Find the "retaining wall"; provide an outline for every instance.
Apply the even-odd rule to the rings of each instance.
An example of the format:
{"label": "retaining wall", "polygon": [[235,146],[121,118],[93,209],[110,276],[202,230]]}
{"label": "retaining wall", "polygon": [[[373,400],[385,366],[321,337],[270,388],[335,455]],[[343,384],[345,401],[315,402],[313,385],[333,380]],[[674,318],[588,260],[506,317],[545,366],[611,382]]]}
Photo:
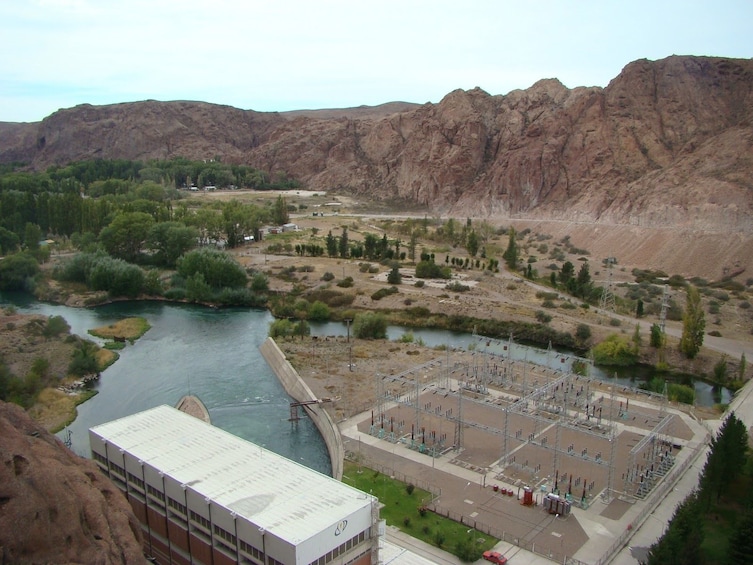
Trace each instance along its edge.
{"label": "retaining wall", "polygon": [[[274,340],[269,336],[260,347],[261,353],[280,381],[285,390],[295,401],[302,402],[316,399],[313,393],[289,362]],[[344,453],[342,438],[336,425],[327,412],[318,403],[303,407],[321,434],[327,447],[332,467],[332,476],[338,480],[342,480]]]}

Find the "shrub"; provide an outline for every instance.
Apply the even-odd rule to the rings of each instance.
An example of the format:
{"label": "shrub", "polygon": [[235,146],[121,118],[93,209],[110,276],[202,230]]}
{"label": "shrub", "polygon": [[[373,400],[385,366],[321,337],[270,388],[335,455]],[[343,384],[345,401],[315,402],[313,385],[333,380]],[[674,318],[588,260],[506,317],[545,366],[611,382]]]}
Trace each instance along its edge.
{"label": "shrub", "polygon": [[65,319],[61,316],[51,316],[48,318],[42,333],[46,337],[54,337],[70,331],[70,327]]}
{"label": "shrub", "polygon": [[430,311],[427,307],[417,306],[416,307],[412,307],[405,310],[406,313],[412,317],[417,318],[427,317],[430,315]]}
{"label": "shrub", "polygon": [[387,321],[384,315],[380,313],[368,312],[367,313],[357,314],[354,319],[353,328],[354,336],[363,339],[385,339],[387,336]]}
{"label": "shrub", "polygon": [[207,247],[189,252],[177,260],[177,272],[186,279],[200,272],[205,282],[213,289],[219,289],[225,287],[235,288],[247,286],[247,275],[242,266],[231,255]]}
{"label": "shrub", "polygon": [[415,487],[414,485],[409,483],[409,484],[406,485],[406,491],[409,496],[412,495],[415,489]]}
{"label": "shrub", "polygon": [[354,283],[354,279],[352,277],[348,276],[337,283],[337,286],[343,288],[348,288],[352,287]]}
{"label": "shrub", "polygon": [[279,319],[274,321],[270,324],[269,337],[275,338],[282,337],[289,337],[293,335],[294,328],[295,324],[287,319]]}
{"label": "shrub", "polygon": [[419,288],[423,288],[425,285],[425,281],[421,280],[417,280],[414,284],[415,287]]}
{"label": "shrub", "polygon": [[453,292],[466,292],[470,290],[470,287],[461,283],[458,281],[453,281],[448,283],[445,288]]}
{"label": "shrub", "polygon": [[333,273],[329,272],[326,272],[322,275],[321,280],[327,282],[328,282],[334,279],[335,277]]}
{"label": "shrub", "polygon": [[604,365],[609,365],[626,366],[634,364],[637,360],[637,351],[633,344],[624,337],[616,334],[612,334],[603,341],[595,346],[592,350],[594,360],[597,364]]}
{"label": "shrub", "polygon": [[397,288],[393,286],[389,287],[380,289],[372,294],[371,297],[372,300],[379,300],[387,296],[394,294],[398,292]]}
{"label": "shrub", "polygon": [[552,316],[540,310],[535,313],[535,315],[536,319],[541,323],[548,323],[552,320]]}
{"label": "shrub", "polygon": [[308,312],[308,316],[309,320],[316,321],[326,321],[330,319],[331,313],[330,309],[328,305],[321,301],[317,300],[312,303],[310,307]]}
{"label": "shrub", "polygon": [[434,278],[449,279],[451,276],[451,272],[449,267],[445,267],[438,265],[432,261],[428,261],[424,260],[419,262],[416,266],[416,277],[425,279],[430,278]]}

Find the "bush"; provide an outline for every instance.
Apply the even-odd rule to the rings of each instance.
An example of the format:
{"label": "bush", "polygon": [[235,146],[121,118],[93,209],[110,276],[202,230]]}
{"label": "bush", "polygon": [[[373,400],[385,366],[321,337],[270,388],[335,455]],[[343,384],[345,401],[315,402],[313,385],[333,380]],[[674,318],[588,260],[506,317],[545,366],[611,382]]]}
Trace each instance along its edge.
{"label": "bush", "polygon": [[412,495],[415,489],[415,487],[414,485],[409,483],[409,484],[406,485],[406,491],[409,496]]}
{"label": "bush", "polygon": [[0,260],[0,290],[5,290],[9,291],[20,290],[31,291],[34,287],[34,280],[41,270],[36,260],[31,254],[25,253],[16,253]]}
{"label": "bush", "polygon": [[343,288],[349,288],[353,286],[354,284],[354,280],[352,277],[348,276],[337,283],[337,286]]}
{"label": "bush", "polygon": [[593,356],[595,363],[601,365],[628,366],[636,363],[637,359],[637,352],[635,346],[624,337],[615,334],[611,334],[602,342],[596,345],[592,350]]}
{"label": "bush", "polygon": [[289,337],[293,335],[294,329],[295,324],[291,321],[287,319],[279,319],[274,321],[270,324],[269,337],[275,338],[282,337]]}
{"label": "bush", "polygon": [[398,293],[398,289],[392,285],[391,287],[385,288],[380,289],[371,295],[371,299],[376,301],[393,294]]}
{"label": "bush", "polygon": [[461,283],[457,281],[453,281],[448,283],[445,288],[450,291],[455,292],[465,292],[470,291],[470,287]]}
{"label": "bush", "polygon": [[46,337],[54,337],[63,333],[67,333],[70,331],[70,327],[65,319],[61,316],[50,316],[47,321],[42,333]]}
{"label": "bush", "polygon": [[432,261],[428,261],[421,261],[417,264],[415,273],[417,278],[430,279],[440,278],[443,279],[447,279],[451,278],[451,271],[449,267],[445,267],[438,265]]}
{"label": "bush", "polygon": [[330,309],[328,305],[321,301],[317,300],[312,303],[310,307],[308,312],[308,316],[309,320],[316,321],[327,321],[330,319],[331,313]]}
{"label": "bush", "polygon": [[177,272],[187,280],[192,276],[198,273],[202,274],[204,280],[212,289],[219,289],[225,287],[235,288],[240,287],[245,287],[247,283],[247,276],[245,271],[239,263],[229,254],[209,248],[204,248],[192,251],[182,256],[177,262]]}
{"label": "bush", "polygon": [[552,316],[540,310],[535,313],[536,320],[540,322],[545,324],[550,322],[552,320]]}
{"label": "bush", "polygon": [[368,312],[367,313],[357,314],[354,319],[353,328],[354,336],[361,339],[385,339],[387,336],[387,321],[384,315],[380,313]]}
{"label": "bush", "polygon": [[333,273],[329,272],[326,272],[322,275],[321,280],[327,282],[328,282],[334,279],[335,277]]}
{"label": "bush", "polygon": [[415,287],[419,288],[423,288],[425,285],[425,281],[421,280],[417,280],[414,284]]}

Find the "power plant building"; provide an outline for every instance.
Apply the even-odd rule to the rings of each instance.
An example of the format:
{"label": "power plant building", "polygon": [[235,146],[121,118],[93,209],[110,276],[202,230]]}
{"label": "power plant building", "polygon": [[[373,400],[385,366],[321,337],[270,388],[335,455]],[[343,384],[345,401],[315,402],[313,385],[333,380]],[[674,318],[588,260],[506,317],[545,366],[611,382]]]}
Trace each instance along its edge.
{"label": "power plant building", "polygon": [[168,406],[155,408],[94,427],[89,432],[92,455],[99,466],[126,495],[135,514],[142,524],[146,550],[160,564],[191,564],[222,565],[236,563],[262,565],[368,565],[377,561],[379,522],[377,500],[371,496]]}

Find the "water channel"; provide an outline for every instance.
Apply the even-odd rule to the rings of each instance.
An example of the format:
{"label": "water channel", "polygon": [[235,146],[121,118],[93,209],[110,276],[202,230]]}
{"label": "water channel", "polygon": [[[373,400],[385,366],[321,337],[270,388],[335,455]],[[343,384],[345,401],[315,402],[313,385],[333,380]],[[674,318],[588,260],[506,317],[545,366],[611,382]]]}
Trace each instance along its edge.
{"label": "water channel", "polygon": [[[128,345],[120,353],[120,359],[105,371],[96,385],[99,394],[78,407],[78,418],[69,426],[73,451],[89,458],[88,431],[90,427],[162,404],[175,405],[182,396],[189,393],[199,396],[208,408],[213,424],[320,472],[330,475],[330,464],[326,448],[317,430],[307,418],[294,425],[288,421],[290,399],[257,349],[267,336],[272,317],[267,310],[231,309],[216,310],[199,306],[157,302],[126,302],[85,309],[38,302],[26,294],[0,293],[0,308],[13,304],[19,312],[64,317],[71,327],[71,332],[98,342],[87,330],[112,323],[127,316],[145,317],[152,327],[135,345]],[[388,328],[388,338],[395,341],[408,332],[427,346],[445,346],[465,349],[479,340],[470,334],[428,329],[413,329],[394,326]],[[697,405],[710,405],[716,402],[728,402],[731,397],[729,391],[715,392],[710,384],[696,381]],[[339,321],[312,325],[312,335],[345,335],[347,326]],[[618,375],[617,382],[622,385],[635,386],[650,375],[636,374],[634,368],[632,373]],[[529,349],[528,361],[544,362],[546,350]],[[597,369],[594,375],[599,378],[613,378],[614,372]]]}

